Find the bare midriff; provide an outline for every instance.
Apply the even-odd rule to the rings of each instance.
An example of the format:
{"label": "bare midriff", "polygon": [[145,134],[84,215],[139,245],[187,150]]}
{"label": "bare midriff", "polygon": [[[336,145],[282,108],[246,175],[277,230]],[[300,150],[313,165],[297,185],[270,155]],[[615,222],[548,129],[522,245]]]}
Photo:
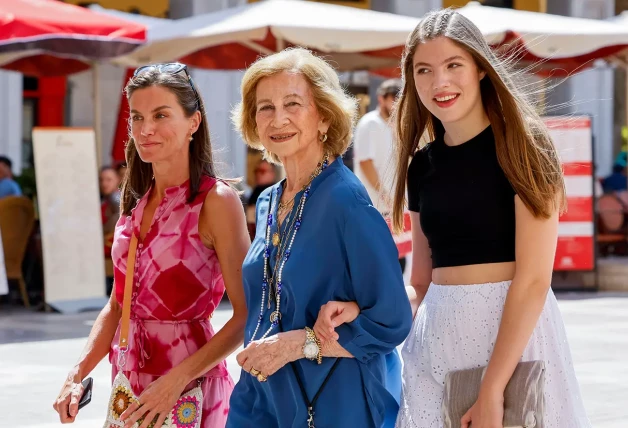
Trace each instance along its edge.
{"label": "bare midriff", "polygon": [[432,283],[440,285],[466,285],[492,283],[507,281],[514,279],[515,269],[515,262],[503,262],[501,263],[492,263],[471,265],[437,268],[432,270]]}

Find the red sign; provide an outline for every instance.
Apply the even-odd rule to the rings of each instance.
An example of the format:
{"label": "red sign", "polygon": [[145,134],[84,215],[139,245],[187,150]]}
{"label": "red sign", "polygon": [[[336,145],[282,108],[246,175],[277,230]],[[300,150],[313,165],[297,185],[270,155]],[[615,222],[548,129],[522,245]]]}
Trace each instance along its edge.
{"label": "red sign", "polygon": [[562,161],[567,197],[567,212],[560,217],[558,238],[554,269],[556,271],[585,270],[593,270],[595,265],[594,213],[594,202],[593,185],[594,187],[591,121],[589,117],[548,117],[544,119],[549,129],[550,135]]}
{"label": "red sign", "polygon": [[[397,247],[399,254],[400,258],[405,256],[412,252],[412,245],[411,222],[410,214],[407,210],[404,214],[404,224],[403,231],[399,234],[393,234],[393,238]],[[391,219],[388,217],[386,217],[386,221],[392,232]]]}

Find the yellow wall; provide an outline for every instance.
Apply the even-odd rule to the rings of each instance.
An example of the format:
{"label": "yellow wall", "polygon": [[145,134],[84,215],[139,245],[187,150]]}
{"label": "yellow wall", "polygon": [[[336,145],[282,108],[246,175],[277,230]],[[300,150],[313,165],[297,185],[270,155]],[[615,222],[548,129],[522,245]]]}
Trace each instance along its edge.
{"label": "yellow wall", "polygon": [[452,7],[461,7],[465,5],[469,0],[443,0],[442,2],[443,8]]}
{"label": "yellow wall", "polygon": [[164,18],[168,17],[169,4],[169,0],[61,0],[67,3],[78,5],[98,4],[105,8],[119,10],[125,12],[142,13],[140,14],[156,17]]}
{"label": "yellow wall", "polygon": [[518,10],[524,10],[529,11],[547,13],[547,0],[514,0],[513,3],[514,8]]}
{"label": "yellow wall", "polygon": [[[345,1],[339,0],[309,0],[321,3],[335,4],[337,5],[354,7],[366,9],[370,9],[371,5],[371,0],[343,0]],[[261,0],[248,0],[249,3],[254,3]]]}

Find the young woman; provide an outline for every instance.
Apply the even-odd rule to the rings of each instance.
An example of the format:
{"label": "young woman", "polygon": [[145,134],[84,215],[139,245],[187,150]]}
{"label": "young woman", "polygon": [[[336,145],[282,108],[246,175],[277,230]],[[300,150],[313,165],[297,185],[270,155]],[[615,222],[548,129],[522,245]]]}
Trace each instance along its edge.
{"label": "young woman", "polygon": [[[544,422],[546,427],[591,427],[584,410],[559,309],[550,287],[558,232],[558,216],[565,206],[565,193],[560,161],[542,121],[472,22],[449,8],[427,14],[408,38],[401,66],[405,83],[396,108],[397,177],[393,213],[395,227],[401,227],[407,183],[408,206],[412,216],[413,258],[409,295],[415,314],[413,329],[403,348],[403,393],[397,427],[440,427],[444,383],[447,372],[488,365],[477,400],[460,422],[463,428],[503,427],[503,392],[517,364],[522,360],[544,360],[546,365]],[[320,329],[329,331],[330,314],[321,318]],[[431,143],[418,147],[426,132]]]}

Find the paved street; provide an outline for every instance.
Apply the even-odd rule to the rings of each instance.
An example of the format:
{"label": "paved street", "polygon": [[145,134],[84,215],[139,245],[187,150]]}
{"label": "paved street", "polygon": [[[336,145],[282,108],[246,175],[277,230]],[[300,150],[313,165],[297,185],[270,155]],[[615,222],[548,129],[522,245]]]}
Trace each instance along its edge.
{"label": "paved street", "polygon": [[[17,310],[7,312],[6,307],[0,315],[0,428],[49,428],[61,426],[51,406],[65,376],[80,353],[96,313],[68,315],[34,313]],[[558,294],[559,301],[567,329],[578,376],[588,413],[595,428],[626,428],[628,424],[628,329],[628,294]],[[107,361],[103,361],[92,374],[95,380],[93,402],[82,410],[73,427],[80,428],[96,428],[102,426],[110,382],[110,368]],[[215,327],[220,328],[230,316],[230,306],[223,305],[213,319]],[[228,359],[230,373],[236,381],[240,374],[234,356]]]}

